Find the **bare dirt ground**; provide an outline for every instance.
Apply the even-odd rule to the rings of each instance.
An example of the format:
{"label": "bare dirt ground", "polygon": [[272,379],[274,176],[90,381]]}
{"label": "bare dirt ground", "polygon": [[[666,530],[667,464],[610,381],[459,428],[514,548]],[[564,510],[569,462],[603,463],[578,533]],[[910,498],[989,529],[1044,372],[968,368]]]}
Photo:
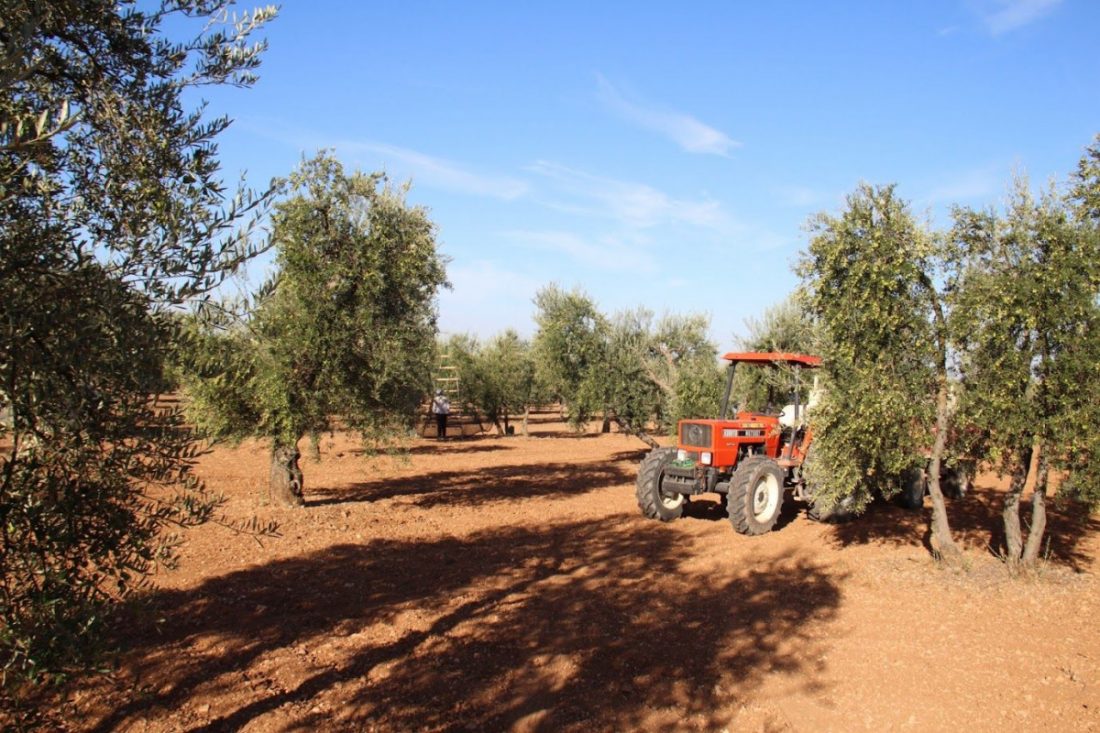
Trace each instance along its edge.
{"label": "bare dirt ground", "polygon": [[116,670],[81,682],[56,701],[58,715],[80,731],[689,731],[923,731],[1100,730],[1100,520],[1054,507],[1047,569],[1031,578],[1009,578],[988,550],[1000,521],[1001,493],[990,479],[949,511],[968,549],[968,570],[936,567],[924,547],[925,517],[884,503],[846,526],[817,525],[789,501],[778,531],[755,539],[734,534],[719,505],[707,497],[692,503],[688,517],[667,525],[642,519],[635,506],[632,483],[644,446],[630,436],[571,434],[547,415],[524,437],[412,442],[408,462],[366,456],[348,436],[324,438],[322,463],[304,460],[308,507],[291,511],[266,502],[267,450],[258,443],[217,450],[202,461],[200,474],[227,497],[229,516],[278,520],[282,536],[261,543],[210,524],[186,535],[180,570],[159,577],[150,612],[123,631]]}

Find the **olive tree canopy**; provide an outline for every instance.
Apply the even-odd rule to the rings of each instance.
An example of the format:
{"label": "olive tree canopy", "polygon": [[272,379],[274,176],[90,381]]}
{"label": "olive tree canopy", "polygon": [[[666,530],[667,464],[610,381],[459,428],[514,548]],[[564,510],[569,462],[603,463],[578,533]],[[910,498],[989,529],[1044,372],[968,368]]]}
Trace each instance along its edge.
{"label": "olive tree canopy", "polygon": [[307,161],[287,180],[287,196],[276,205],[272,221],[272,240],[277,252],[276,273],[260,294],[259,304],[251,319],[217,331],[197,326],[184,356],[184,381],[197,425],[207,434],[219,438],[263,437],[272,445],[271,487],[276,498],[287,504],[303,503],[298,441],[305,435],[331,429],[335,417],[368,437],[383,437],[411,424],[418,406],[430,390],[436,335],[436,293],[446,284],[444,262],[436,250],[435,228],[424,209],[407,205],[403,189],[393,188],[381,174],[347,173],[333,156],[323,153]]}
{"label": "olive tree canopy", "polygon": [[[208,518],[215,502],[189,474],[194,445],[178,414],[151,397],[161,388],[164,351],[173,327],[165,312],[209,292],[265,245],[249,236],[249,216],[262,213],[268,194],[253,195],[242,188],[228,195],[220,179],[216,139],[230,122],[183,104],[186,90],[209,84],[251,85],[264,46],[251,38],[275,14],[271,8],[231,15],[226,1],[175,0],[161,4],[89,0],[1,0],[0,5],[0,395],[0,573],[0,665],[5,683],[59,675],[94,647],[104,604],[126,594],[158,565],[172,560],[172,544],[164,529]],[[196,35],[176,42],[162,32],[171,16],[197,20]]]}

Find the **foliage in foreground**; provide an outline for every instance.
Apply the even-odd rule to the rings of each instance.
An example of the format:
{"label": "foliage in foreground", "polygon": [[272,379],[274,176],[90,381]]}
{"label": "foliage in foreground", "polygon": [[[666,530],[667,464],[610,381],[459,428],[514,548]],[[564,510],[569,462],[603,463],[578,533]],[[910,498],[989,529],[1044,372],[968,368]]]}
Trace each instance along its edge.
{"label": "foliage in foreground", "polygon": [[825,340],[822,396],[811,417],[815,432],[810,478],[823,498],[834,501],[851,496],[856,507],[866,506],[875,490],[891,495],[898,490],[897,478],[905,471],[921,466],[931,449],[935,423],[936,341],[925,279],[934,258],[934,240],[916,224],[904,203],[897,198],[892,187],[861,186],[849,198],[841,216],[820,215],[814,222],[811,243],[800,267],[808,306],[823,328]]}
{"label": "foliage in foreground", "polygon": [[[1096,218],[1086,202],[1100,190],[1100,177],[1093,166],[1100,157],[1100,142],[1089,149],[1067,196],[1051,190],[1036,201],[1023,181],[1018,181],[1004,214],[957,209],[950,239],[960,263],[954,313],[964,387],[959,420],[965,451],[1011,479],[1004,512],[1007,561],[1033,564],[1040,556],[1046,520],[1045,502],[1051,470],[1064,474],[1060,494],[1100,506],[1097,469],[1092,458],[1097,455],[1100,414],[1096,407],[1100,372],[1100,248]],[[1025,546],[1019,513],[1024,486],[1033,484],[1030,528]]]}
{"label": "foliage in foreground", "polygon": [[207,293],[258,250],[239,224],[266,200],[241,190],[226,208],[213,142],[229,121],[184,110],[182,96],[189,87],[223,83],[250,85],[262,48],[247,39],[275,13],[270,9],[242,15],[224,31],[216,23],[182,45],[169,42],[159,31],[170,15],[219,16],[224,2],[172,2],[144,11],[131,2],[3,2],[4,61],[0,74],[0,514],[0,661],[5,699],[23,683],[55,678],[94,656],[104,615],[159,566],[172,561],[171,527],[207,520],[217,502],[189,474],[195,446],[178,413],[151,398],[162,388],[163,344],[172,333],[166,310]]}
{"label": "foliage in foreground", "polygon": [[[833,501],[849,497],[862,506],[876,489],[889,496],[896,477],[927,465],[929,489],[933,499],[933,548],[948,555],[953,547],[939,479],[944,464],[986,465],[1012,478],[1004,512],[1007,561],[1030,563],[1037,561],[1046,525],[1045,498],[1052,469],[1062,472],[1061,493],[1096,507],[1100,500],[1094,456],[1098,455],[1100,424],[1100,240],[1100,138],[1086,152],[1066,191],[1050,190],[1037,202],[1024,182],[1018,182],[1005,213],[956,209],[952,231],[934,235],[917,226],[892,187],[859,187],[839,217],[820,215],[814,222],[814,236],[800,266],[811,313],[820,320],[825,336],[825,396],[811,416],[816,438],[809,475]],[[1021,495],[1026,484],[1034,485],[1030,530],[1025,546],[1019,514]]]}

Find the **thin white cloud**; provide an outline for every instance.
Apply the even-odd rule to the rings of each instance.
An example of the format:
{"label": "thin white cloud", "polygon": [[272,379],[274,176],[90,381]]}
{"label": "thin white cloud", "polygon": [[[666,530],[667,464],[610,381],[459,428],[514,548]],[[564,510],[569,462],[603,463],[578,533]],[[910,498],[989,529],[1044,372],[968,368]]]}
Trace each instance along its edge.
{"label": "thin white cloud", "polygon": [[489,175],[473,171],[452,161],[405,148],[372,141],[346,141],[336,144],[336,152],[357,155],[367,154],[379,157],[381,163],[387,167],[394,166],[402,176],[410,175],[416,183],[453,192],[512,201],[528,193],[528,186],[524,181],[506,176]]}
{"label": "thin white cloud", "polygon": [[628,98],[602,75],[596,74],[600,100],[608,107],[626,120],[669,138],[687,152],[727,156],[732,148],[740,147],[741,143],[732,139],[724,133],[684,113],[654,108]]}
{"label": "thin white cloud", "polygon": [[1005,176],[993,167],[958,172],[947,176],[930,189],[920,200],[924,205],[931,205],[963,203],[992,198],[1003,189]]}
{"label": "thin white cloud", "polygon": [[808,208],[819,207],[831,202],[835,197],[827,193],[807,186],[795,185],[777,187],[776,193],[780,201],[786,205],[797,208]]}
{"label": "thin white cloud", "polygon": [[[521,273],[503,268],[488,260],[478,260],[460,264],[448,266],[448,277],[453,287],[439,294],[440,312],[440,326],[444,334],[471,331],[485,338],[500,331],[501,313],[512,313],[517,317],[532,311],[531,304],[536,292],[544,283]],[[512,323],[524,336],[533,333],[533,323],[529,320],[522,323]]]}
{"label": "thin white cloud", "polygon": [[632,229],[645,229],[667,223],[687,224],[706,229],[720,230],[729,226],[729,216],[718,201],[708,198],[697,200],[676,199],[646,184],[618,180],[592,174],[548,161],[538,161],[526,169],[551,183],[557,195],[566,197],[564,202],[552,202],[548,205],[570,212],[611,218]]}
{"label": "thin white cloud", "polygon": [[604,236],[593,239],[587,239],[571,232],[512,230],[500,234],[522,246],[563,255],[586,267],[605,271],[640,274],[647,274],[657,271],[657,264],[652,256],[631,243],[612,236]]}
{"label": "thin white cloud", "polygon": [[989,33],[996,36],[1013,31],[1039,20],[1047,15],[1059,5],[1062,0],[984,0],[978,7],[978,12]]}

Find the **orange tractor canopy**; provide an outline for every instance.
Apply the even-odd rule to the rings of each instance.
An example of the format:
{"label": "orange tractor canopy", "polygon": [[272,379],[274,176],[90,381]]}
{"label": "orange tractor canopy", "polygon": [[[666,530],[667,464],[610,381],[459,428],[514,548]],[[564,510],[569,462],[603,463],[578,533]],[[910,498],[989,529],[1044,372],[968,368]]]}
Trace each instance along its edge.
{"label": "orange tractor canopy", "polygon": [[[725,393],[718,419],[681,420],[678,425],[676,447],[659,448],[650,452],[640,465],[636,493],[640,510],[647,517],[667,522],[680,517],[690,496],[711,492],[722,494],[733,528],[743,534],[757,535],[770,531],[778,518],[787,488],[793,488],[794,499],[813,500],[803,481],[801,468],[813,437],[804,417],[806,406],[801,403],[802,370],[821,367],[820,357],[784,352],[731,352],[723,356],[729,362]],[[730,399],[735,371],[739,364],[791,367],[791,403],[779,410],[763,412],[730,411]]]}

